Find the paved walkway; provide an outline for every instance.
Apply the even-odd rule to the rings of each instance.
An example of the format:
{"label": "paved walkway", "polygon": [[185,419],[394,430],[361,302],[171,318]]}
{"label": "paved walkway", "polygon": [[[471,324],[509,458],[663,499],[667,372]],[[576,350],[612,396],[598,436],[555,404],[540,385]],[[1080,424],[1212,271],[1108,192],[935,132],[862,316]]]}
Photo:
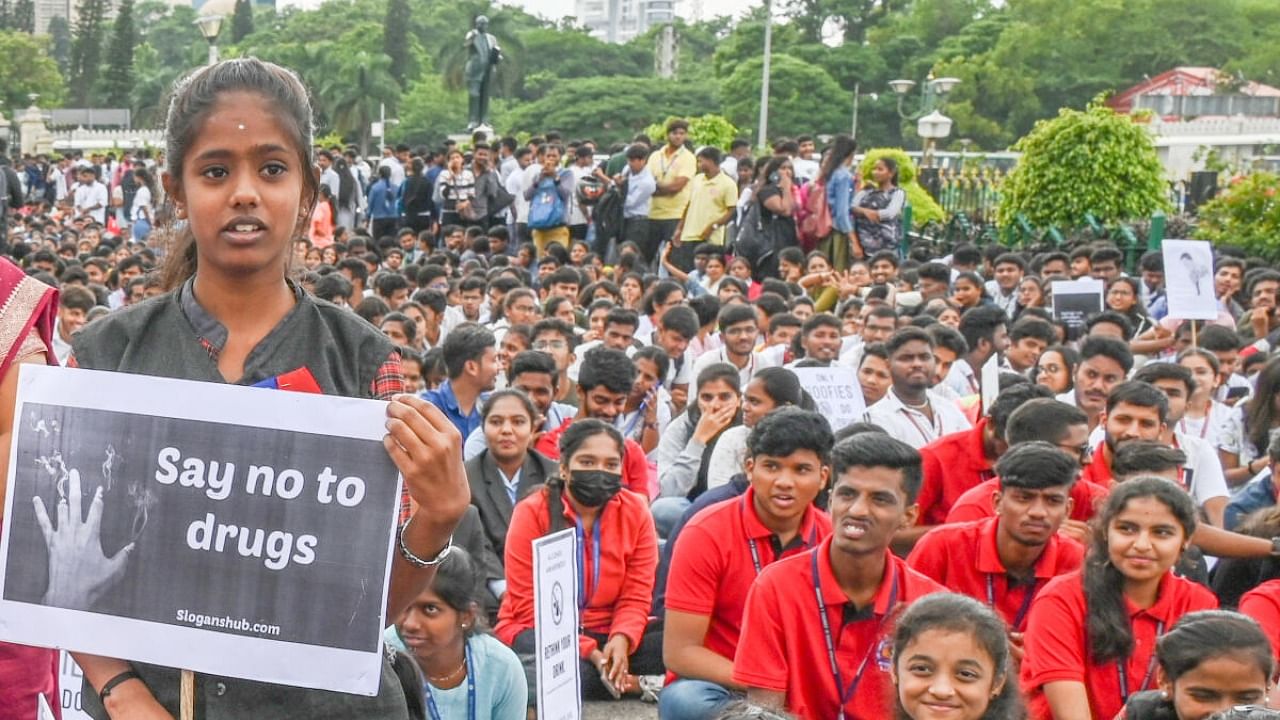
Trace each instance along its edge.
{"label": "paved walkway", "polygon": [[592,702],[584,703],[584,720],[654,720],[658,717],[656,704],[643,703],[636,700],[625,700],[616,702]]}

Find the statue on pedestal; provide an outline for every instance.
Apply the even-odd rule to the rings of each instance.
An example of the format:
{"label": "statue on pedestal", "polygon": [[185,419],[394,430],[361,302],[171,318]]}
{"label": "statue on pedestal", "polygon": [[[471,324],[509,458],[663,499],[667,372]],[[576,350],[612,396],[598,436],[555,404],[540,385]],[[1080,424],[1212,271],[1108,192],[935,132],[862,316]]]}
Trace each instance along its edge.
{"label": "statue on pedestal", "polygon": [[464,74],[469,97],[469,121],[466,129],[469,132],[483,125],[489,125],[489,103],[493,78],[496,67],[502,59],[502,53],[495,36],[487,32],[489,21],[485,15],[479,15],[475,21],[475,26],[466,36],[464,43],[468,53]]}

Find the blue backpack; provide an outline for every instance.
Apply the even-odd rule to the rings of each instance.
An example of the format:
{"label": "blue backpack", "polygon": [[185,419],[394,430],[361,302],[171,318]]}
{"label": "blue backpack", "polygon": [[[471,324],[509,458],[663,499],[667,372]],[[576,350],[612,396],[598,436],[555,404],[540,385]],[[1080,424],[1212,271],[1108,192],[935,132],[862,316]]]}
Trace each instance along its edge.
{"label": "blue backpack", "polygon": [[530,202],[529,214],[527,224],[530,229],[545,230],[565,225],[566,204],[559,192],[559,180],[567,170],[563,170],[554,178],[540,178]]}

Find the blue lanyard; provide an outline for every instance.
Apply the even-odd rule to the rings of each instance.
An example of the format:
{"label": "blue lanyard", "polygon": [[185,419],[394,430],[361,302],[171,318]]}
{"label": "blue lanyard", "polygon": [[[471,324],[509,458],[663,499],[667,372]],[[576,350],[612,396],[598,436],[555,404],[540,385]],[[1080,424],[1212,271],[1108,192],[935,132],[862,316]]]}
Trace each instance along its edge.
{"label": "blue lanyard", "polygon": [[[1126,703],[1130,696],[1127,671],[1127,665],[1129,658],[1125,657],[1117,661],[1117,668],[1119,679],[1121,698],[1122,703]],[[1145,690],[1150,682],[1157,662],[1156,650],[1153,646],[1147,669],[1140,685],[1137,689],[1137,693]],[[1164,621],[1158,621],[1156,629],[1155,637],[1157,641],[1163,633]]]}
{"label": "blue lanyard", "polygon": [[[579,546],[582,550],[581,560],[576,565],[578,584],[578,606],[580,611],[585,609],[590,598],[585,587],[585,535],[583,526],[580,519],[575,519],[575,532]],[[599,585],[600,575],[601,530],[603,510],[597,518],[593,530],[592,557],[592,573],[591,596],[595,593]]]}
{"label": "blue lanyard", "polygon": [[[1010,625],[1010,631],[1020,632],[1029,609],[1038,589],[1039,582],[1037,578],[1026,592],[1021,605],[1016,615]],[[986,578],[987,601],[989,606],[999,614],[996,604],[994,581],[994,575],[987,573]],[[1008,592],[1008,581],[1006,575],[1006,592]]]}
{"label": "blue lanyard", "polygon": [[819,617],[821,621],[827,653],[831,669],[837,688],[837,693],[840,706],[838,720],[845,720],[844,707],[853,697],[863,677],[868,663],[875,652],[879,643],[876,639],[881,635],[886,621],[897,605],[898,591],[898,579],[896,568],[891,565],[886,568],[892,575],[891,589],[887,607],[877,626],[877,630],[848,687],[844,686],[835,651],[835,642],[831,630],[825,603],[822,596],[822,591],[818,568],[818,555],[820,551],[814,551],[810,554],[812,579]]}
{"label": "blue lanyard", "polygon": [[[755,538],[747,537],[747,543],[751,556],[756,576],[759,576],[762,571],[764,566],[761,560],[759,552]],[[745,529],[745,516],[747,511],[746,496],[741,496],[740,509],[743,519],[743,525]],[[815,544],[816,538],[816,527],[812,527],[809,536],[805,547],[811,547]],[[775,562],[781,556],[774,558]]]}
{"label": "blue lanyard", "polygon": [[[464,654],[467,671],[468,720],[476,720],[476,696],[475,675],[471,650],[469,641],[464,640]],[[435,702],[429,681],[425,686],[428,709],[431,720],[443,720]]]}

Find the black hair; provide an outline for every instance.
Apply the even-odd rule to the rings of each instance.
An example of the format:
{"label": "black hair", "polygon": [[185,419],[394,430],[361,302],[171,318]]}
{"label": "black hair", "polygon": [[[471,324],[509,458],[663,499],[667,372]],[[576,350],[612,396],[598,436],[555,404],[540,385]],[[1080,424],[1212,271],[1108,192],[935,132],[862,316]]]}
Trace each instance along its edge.
{"label": "black hair", "polygon": [[[455,546],[444,560],[438,565],[430,586],[431,591],[457,612],[477,611],[479,606],[474,592],[478,584],[477,570],[475,562],[465,547]],[[479,619],[484,614],[476,612],[477,622],[467,628],[467,635],[476,634]]]}
{"label": "black hair", "polygon": [[348,298],[354,290],[353,284],[339,272],[332,272],[319,278],[313,286],[313,293],[316,298],[331,302],[337,298]]}
{"label": "black hair", "polygon": [[804,389],[795,373],[788,369],[777,367],[759,369],[751,378],[751,382],[759,381],[764,391],[773,401],[778,408],[785,406],[792,405],[808,410],[816,409],[812,399]]}
{"label": "black hair", "polygon": [[400,312],[393,311],[383,316],[382,323],[393,322],[399,322],[403,328],[407,341],[411,343],[416,339],[417,330],[417,326],[415,321],[407,315]]}
{"label": "black hair", "polygon": [[1143,253],[1139,260],[1139,270],[1147,272],[1164,272],[1164,266],[1162,252],[1159,250],[1153,250]]}
{"label": "black hair", "polygon": [[[689,300],[688,305],[695,312],[700,328],[716,321],[721,305],[717,297],[709,294],[695,297]],[[737,279],[726,276],[722,280],[735,280]]]}
{"label": "black hair", "polygon": [[776,333],[780,328],[789,327],[802,328],[804,324],[797,316],[789,312],[785,312],[770,316],[768,330],[770,335]]}
{"label": "black hair", "polygon": [[675,331],[688,341],[696,336],[700,328],[697,315],[693,309],[687,306],[681,305],[669,309],[663,315],[659,322],[659,326],[664,330]]}
{"label": "black hair", "polygon": [[1259,671],[1268,682],[1273,675],[1275,664],[1270,641],[1256,620],[1240,613],[1223,610],[1204,610],[1186,614],[1179,619],[1168,632],[1157,640],[1156,656],[1166,678],[1172,682],[1209,660],[1225,656],[1246,659],[1256,664]]}
{"label": "black hair", "polygon": [[1253,396],[1249,399],[1243,410],[1246,439],[1261,453],[1270,445],[1270,433],[1280,418],[1276,411],[1275,397],[1280,393],[1280,356],[1268,361],[1257,375]]}
{"label": "black hair", "polygon": [[1016,410],[1029,401],[1036,399],[1053,399],[1053,394],[1048,388],[1025,381],[1024,377],[1014,375],[1024,381],[1013,384],[999,392],[996,398],[987,412],[994,430],[999,437],[1003,438],[1009,418]]}
{"label": "black hair", "polygon": [[407,279],[399,273],[391,272],[386,272],[379,275],[374,282],[374,288],[378,295],[388,299],[398,290],[406,290],[410,287]]}
{"label": "black hair", "polygon": [[373,322],[391,312],[389,305],[383,300],[375,296],[370,296],[361,299],[354,309],[357,315],[372,324],[380,324]]}
{"label": "black hair", "polygon": [[1021,271],[1026,272],[1027,266],[1025,259],[1020,254],[1012,252],[1001,252],[992,263],[993,267],[1003,264],[1015,264]]}
{"label": "black hair", "polygon": [[[1068,391],[1074,386],[1074,379],[1076,368],[1080,361],[1079,354],[1071,347],[1063,345],[1054,345],[1043,349],[1041,357],[1050,352],[1056,353],[1063,359],[1068,381]],[[1033,382],[1037,382],[1041,371],[1039,363],[1030,370],[1029,377]]]}
{"label": "black hair", "polygon": [[[623,438],[619,431],[611,425],[598,419],[590,418],[578,418],[569,424],[559,439],[560,461],[562,466],[566,467],[570,464],[572,457],[589,438],[602,434],[608,436],[616,445],[620,456],[625,456],[625,446]],[[565,528],[564,514],[562,510],[562,496],[565,489],[564,478],[559,475],[551,475],[546,481],[546,491],[548,495],[549,535]]]}
{"label": "black hair", "polygon": [[486,327],[475,323],[463,323],[454,328],[447,336],[442,346],[449,379],[455,379],[462,375],[468,362],[479,361],[487,350],[491,350],[496,344],[493,332]]}
{"label": "black hair", "polygon": [[952,252],[952,260],[954,264],[966,266],[976,266],[982,261],[982,257],[981,253],[975,245],[966,243],[966,244],[957,245]]}
{"label": "black hair", "polygon": [[516,388],[509,387],[492,392],[484,402],[481,413],[483,419],[487,419],[497,401],[509,397],[515,398],[520,401],[527,413],[531,423],[537,419],[538,412],[533,402],[526,393]]}
{"label": "black hair", "polygon": [[748,457],[763,455],[775,457],[785,457],[799,450],[811,450],[818,456],[823,464],[829,464],[832,450],[835,443],[829,423],[821,414],[797,407],[785,406],[768,413],[751,429],[746,441]]}
{"label": "black hair", "polygon": [[1091,266],[1103,262],[1115,262],[1118,266],[1123,260],[1123,253],[1116,247],[1109,245],[1103,245],[1093,250],[1089,255],[1090,262]]}
{"label": "black hair", "polygon": [[666,378],[670,367],[670,358],[666,352],[662,347],[654,345],[648,345],[636,351],[631,357],[633,364],[637,361],[644,359],[653,362],[656,367],[658,377],[660,381]]}
{"label": "black hair", "polygon": [[1200,346],[1212,352],[1227,352],[1240,349],[1240,336],[1232,329],[1215,324],[1207,324],[1200,328],[1198,341]]}
{"label": "black hair", "polygon": [[1031,441],[1014,445],[998,459],[995,468],[1001,489],[1014,488],[1037,490],[1053,487],[1074,485],[1080,470],[1078,461],[1056,445],[1042,441]]}
{"label": "black hair", "polygon": [[921,455],[915,448],[886,434],[872,433],[863,433],[841,441],[832,449],[833,475],[833,485],[846,472],[857,467],[883,467],[900,471],[902,489],[906,497],[907,506],[915,502],[920,486],[922,475]]}
{"label": "black hair", "polygon": [[[605,326],[614,325],[623,325],[631,327],[633,331],[638,327],[639,323],[638,315],[635,311],[628,308],[617,306],[610,306],[605,321]],[[607,303],[610,301],[603,301]]]}
{"label": "black hair", "polygon": [[570,325],[561,319],[553,317],[545,317],[534,325],[532,331],[532,337],[536,340],[537,337],[545,332],[552,332],[561,335],[568,345],[570,350],[573,350],[577,343],[577,336]]}
{"label": "black hair", "polygon": [[1190,370],[1180,364],[1167,362],[1153,362],[1145,365],[1134,373],[1131,379],[1138,382],[1143,382],[1154,385],[1157,380],[1172,380],[1182,383],[1186,389],[1187,397],[1195,392],[1197,384]]}
{"label": "black hair", "polygon": [[927,262],[917,268],[917,277],[920,279],[928,279],[949,285],[951,280],[951,269],[940,262]]}
{"label": "black hair", "polygon": [[585,354],[578,374],[578,384],[585,392],[597,387],[603,387],[610,392],[628,394],[635,382],[636,370],[630,358],[622,351],[601,346],[592,349]]}
{"label": "black hair", "polygon": [[1116,362],[1126,376],[1132,369],[1134,361],[1132,353],[1125,342],[1111,337],[1089,336],[1085,340],[1080,349],[1079,353],[1080,361],[1085,361],[1097,356],[1106,357]]}
{"label": "black hair", "polygon": [[1086,332],[1091,334],[1096,325],[1102,324],[1111,324],[1115,325],[1121,329],[1121,334],[1126,342],[1132,339],[1134,328],[1132,323],[1128,317],[1114,310],[1104,310],[1104,311],[1091,315],[1086,322]]}
{"label": "black hair", "polygon": [[[994,669],[993,682],[1003,682],[1000,692],[990,700],[980,720],[1002,720],[1024,716],[1016,677],[1011,677],[1010,651],[1006,624],[991,608],[969,596],[948,592],[930,594],[911,604],[895,622],[892,665],[897,668],[902,654],[913,641],[928,631],[935,630],[968,634],[992,661]],[[910,716],[897,699],[895,716],[897,720],[910,720]]]}
{"label": "black hair", "polygon": [[1159,419],[1162,424],[1167,422],[1169,406],[1167,396],[1162,392],[1149,383],[1135,380],[1128,380],[1120,383],[1113,387],[1107,398],[1106,411],[1109,416],[1119,404],[1124,403],[1140,407],[1155,407],[1158,411]]}
{"label": "black hair", "polygon": [[868,266],[874,265],[877,262],[884,260],[890,262],[894,268],[900,267],[901,261],[896,252],[888,249],[879,251],[874,254],[867,260]]}
{"label": "black hair", "polygon": [[1153,477],[1140,477],[1115,485],[1093,524],[1092,537],[1083,568],[1083,587],[1087,609],[1087,643],[1093,664],[1100,664],[1129,656],[1134,650],[1133,632],[1123,593],[1124,577],[1111,561],[1108,546],[1108,532],[1110,524],[1128,505],[1130,501],[1141,498],[1154,498],[1169,509],[1184,530],[1184,540],[1193,536],[1196,525],[1196,507],[1186,491],[1166,479]]}
{"label": "black hair", "polygon": [[955,329],[936,321],[925,328],[933,340],[934,346],[943,348],[951,351],[959,358],[967,354],[969,346],[962,335]]}
{"label": "black hair", "polygon": [[820,175],[824,182],[829,181],[834,171],[857,151],[857,141],[848,134],[837,134],[828,149],[820,171]]}
{"label": "black hair", "polygon": [[[754,306],[764,312],[765,316],[772,317],[775,315],[789,310],[786,296],[766,290],[761,293],[753,303]],[[737,322],[741,322],[740,318]]]}
{"label": "black hair", "polygon": [[1024,317],[1017,320],[1009,330],[1009,338],[1011,343],[1015,343],[1025,338],[1039,339],[1048,346],[1053,344],[1057,340],[1052,324],[1044,320],[1033,317]]}
{"label": "black hair", "polygon": [[722,307],[718,317],[718,327],[721,332],[725,332],[731,326],[745,322],[750,322],[755,323],[758,319],[755,311],[751,306],[736,304],[732,304]]}
{"label": "black hair", "polygon": [[1075,425],[1088,425],[1088,416],[1078,407],[1052,399],[1044,398],[1027,400],[1009,416],[1005,424],[1005,439],[1010,446],[1037,440],[1056,443],[1065,436],[1069,427]]}
{"label": "black hair", "polygon": [[1133,477],[1141,475],[1154,475],[1182,467],[1186,462],[1186,453],[1180,449],[1154,441],[1134,440],[1120,445],[1115,449],[1111,465],[1112,476],[1117,479]]}
{"label": "black hair", "polygon": [[986,340],[994,353],[994,336],[999,328],[1008,324],[1008,316],[1004,310],[994,305],[973,307],[962,315],[958,330],[964,338],[971,352],[977,349],[980,341]]}
{"label": "black hair", "polygon": [[[815,330],[822,327],[834,328],[839,334],[842,330],[843,324],[837,317],[827,312],[818,312],[813,315],[806,321],[802,324],[802,336],[806,336]],[[769,327],[772,329],[772,319]]]}
{"label": "black hair", "polygon": [[891,357],[902,347],[909,342],[918,341],[924,342],[932,349],[934,345],[933,337],[924,329],[908,326],[895,331],[884,344],[887,354]]}
{"label": "black hair", "polygon": [[[165,147],[166,171],[180,182],[188,152],[203,128],[204,122],[223,95],[236,92],[249,92],[269,100],[276,120],[292,137],[303,184],[303,191],[295,231],[309,218],[319,193],[319,180],[311,170],[313,163],[313,125],[312,108],[306,87],[294,72],[275,64],[250,57],[227,60],[193,70],[174,86],[166,115]],[[176,288],[197,272],[197,252],[194,233],[189,224],[173,238],[163,271],[163,288]]]}
{"label": "black hair", "polygon": [[657,304],[665,304],[671,295],[677,292],[683,293],[685,289],[678,283],[671,280],[662,280],[653,284],[642,300],[642,312],[647,315],[654,314]]}
{"label": "black hair", "polygon": [[553,389],[557,384],[559,378],[554,358],[550,355],[539,351],[527,350],[516,354],[511,360],[508,372],[509,379],[513,380],[520,375],[525,373],[546,374],[551,377]]}

